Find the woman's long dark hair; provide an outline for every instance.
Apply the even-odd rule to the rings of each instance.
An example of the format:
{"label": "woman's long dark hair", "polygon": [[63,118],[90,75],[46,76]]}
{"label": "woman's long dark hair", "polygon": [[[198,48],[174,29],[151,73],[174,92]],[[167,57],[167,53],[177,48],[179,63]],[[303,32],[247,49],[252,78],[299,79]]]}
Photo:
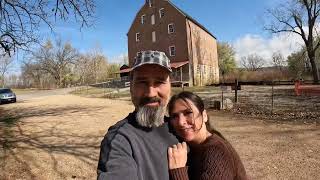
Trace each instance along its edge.
{"label": "woman's long dark hair", "polygon": [[[175,102],[180,99],[184,101],[189,107],[191,110],[191,107],[187,100],[191,101],[198,110],[202,116],[205,109],[205,108],[203,100],[197,95],[191,92],[187,91],[184,91],[172,96],[168,104],[168,112],[170,117],[172,114],[172,112]],[[210,125],[209,120],[209,115],[206,123],[206,127],[209,132],[217,135],[224,139],[225,139],[222,134]],[[200,126],[200,128],[199,131],[201,128]]]}

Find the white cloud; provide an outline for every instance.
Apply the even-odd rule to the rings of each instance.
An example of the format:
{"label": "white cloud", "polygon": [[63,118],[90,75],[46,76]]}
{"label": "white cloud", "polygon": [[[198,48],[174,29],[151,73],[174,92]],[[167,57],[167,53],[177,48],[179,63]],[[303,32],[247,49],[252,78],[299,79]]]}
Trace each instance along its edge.
{"label": "white cloud", "polygon": [[256,53],[257,54],[265,59],[267,63],[266,65],[270,65],[271,63],[271,57],[274,52],[280,52],[285,58],[293,52],[301,48],[303,44],[301,37],[295,34],[289,34],[273,35],[273,36],[269,38],[265,38],[259,35],[249,34],[248,34],[244,36],[240,38],[239,38],[233,43],[232,44],[235,49],[236,53],[236,60],[239,64],[241,57],[246,56],[250,54]]}

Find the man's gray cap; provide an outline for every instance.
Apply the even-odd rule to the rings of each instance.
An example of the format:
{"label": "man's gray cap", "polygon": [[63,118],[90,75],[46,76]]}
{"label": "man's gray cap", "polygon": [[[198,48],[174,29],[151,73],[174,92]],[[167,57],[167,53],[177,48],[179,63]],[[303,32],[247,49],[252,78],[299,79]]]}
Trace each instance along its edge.
{"label": "man's gray cap", "polygon": [[138,52],[136,57],[135,58],[135,62],[134,62],[132,70],[133,70],[143,65],[150,64],[158,65],[166,69],[167,69],[171,74],[172,70],[170,66],[170,60],[166,55],[164,52],[148,50],[149,51],[144,51]]}

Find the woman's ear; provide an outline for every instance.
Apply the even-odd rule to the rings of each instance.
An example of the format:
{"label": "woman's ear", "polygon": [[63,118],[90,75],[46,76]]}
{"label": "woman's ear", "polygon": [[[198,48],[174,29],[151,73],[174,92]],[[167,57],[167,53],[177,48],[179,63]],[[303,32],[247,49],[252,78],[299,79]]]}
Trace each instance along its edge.
{"label": "woman's ear", "polygon": [[204,110],[202,116],[203,114],[203,120],[205,124],[208,120],[208,118],[206,110]]}

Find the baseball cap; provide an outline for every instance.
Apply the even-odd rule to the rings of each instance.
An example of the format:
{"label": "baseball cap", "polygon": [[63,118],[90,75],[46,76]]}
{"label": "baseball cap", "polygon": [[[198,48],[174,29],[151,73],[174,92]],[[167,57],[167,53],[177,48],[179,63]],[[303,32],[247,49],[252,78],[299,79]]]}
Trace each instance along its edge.
{"label": "baseball cap", "polygon": [[132,70],[133,70],[143,65],[151,64],[158,65],[164,68],[170,72],[171,74],[172,70],[170,66],[170,60],[166,55],[165,53],[160,51],[156,51],[148,50],[149,51],[144,51],[138,52],[136,58],[135,56],[135,61],[133,65]]}

